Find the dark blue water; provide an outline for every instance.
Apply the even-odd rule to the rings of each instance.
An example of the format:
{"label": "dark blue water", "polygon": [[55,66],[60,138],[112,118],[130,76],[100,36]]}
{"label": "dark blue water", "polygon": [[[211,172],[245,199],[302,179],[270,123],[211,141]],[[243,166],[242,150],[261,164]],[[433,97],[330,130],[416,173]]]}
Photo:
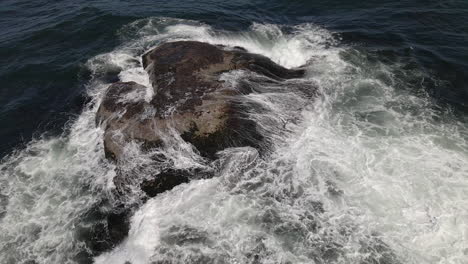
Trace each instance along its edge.
{"label": "dark blue water", "polygon": [[315,23],[333,31],[341,37],[344,43],[368,50],[374,55],[385,60],[403,60],[408,62],[409,67],[419,68],[430,73],[436,81],[427,80],[427,91],[445,107],[453,107],[466,113],[468,96],[468,3],[462,0],[456,1],[253,1],[40,1],[3,0],[0,4],[0,109],[0,152],[4,155],[16,147],[45,132],[59,133],[66,122],[80,111],[84,101],[83,88],[89,77],[83,63],[96,54],[111,50],[121,43],[119,28],[138,19],[149,17],[170,17],[197,20],[225,30],[243,30],[254,22],[292,25],[307,22]]}
{"label": "dark blue water", "polygon": [[[0,262],[37,264],[50,263],[134,263],[367,263],[468,263],[467,217],[468,181],[468,0],[389,1],[279,1],[167,1],[1,0],[0,5],[0,211]],[[155,45],[176,39],[187,39],[234,46],[243,46],[251,52],[258,52],[287,67],[305,66],[309,75],[298,81],[303,87],[318,87],[320,94],[312,101],[290,90],[288,84],[281,88],[291,93],[253,95],[251,99],[271,110],[271,114],[255,120],[300,120],[288,127],[272,127],[275,148],[272,155],[261,160],[252,149],[234,149],[220,155],[228,160],[212,179],[196,180],[134,207],[132,194],[122,198],[135,209],[129,237],[119,244],[102,242],[95,231],[104,225],[111,206],[121,205],[113,193],[113,178],[116,174],[115,165],[104,158],[101,129],[95,127],[95,112],[107,86],[116,80],[145,82],[146,75],[141,66],[135,64],[144,52]],[[163,149],[177,164],[214,167],[188,148]],[[151,168],[137,173],[139,178],[152,177],[152,159],[129,147],[128,153],[136,153],[124,169]],[[232,74],[223,77],[234,83],[243,75]],[[319,215],[312,211],[319,202],[325,208]],[[186,238],[192,242],[173,245],[174,240]]]}

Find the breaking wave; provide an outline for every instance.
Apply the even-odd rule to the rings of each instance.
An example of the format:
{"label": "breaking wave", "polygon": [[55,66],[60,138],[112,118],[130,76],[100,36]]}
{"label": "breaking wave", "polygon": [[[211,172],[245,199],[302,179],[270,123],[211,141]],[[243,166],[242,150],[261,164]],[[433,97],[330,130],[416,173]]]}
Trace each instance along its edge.
{"label": "breaking wave", "polygon": [[[16,263],[30,260],[34,263],[76,263],[93,257],[81,236],[88,223],[84,219],[104,201],[111,204],[117,200],[135,204],[141,195],[136,187],[124,197],[116,197],[112,191],[115,166],[104,159],[101,129],[95,127],[95,113],[106,88],[112,81],[135,81],[148,87],[147,98],[152,98],[148,77],[141,65],[141,55],[152,47],[167,41],[194,40],[231,47],[240,46],[251,52],[261,54],[286,67],[303,67],[306,71],[306,78],[281,82],[267,82],[252,73],[237,71],[224,74],[221,78],[232,86],[245,81],[259,92],[244,96],[245,102],[260,105],[261,110],[249,113],[272,143],[268,155],[261,155],[253,148],[230,148],[219,153],[219,160],[209,164],[192,147],[177,138],[170,138],[174,143],[159,151],[169,158],[171,167],[182,169],[203,167],[215,171],[215,177],[193,180],[151,199],[137,208],[132,218],[129,236],[117,247],[94,258],[95,263],[325,263],[464,263],[468,258],[468,166],[467,125],[458,120],[448,111],[441,111],[425,92],[424,82],[432,76],[416,69],[406,70],[404,61],[384,62],[378,56],[341,44],[338,35],[312,24],[289,26],[257,24],[242,32],[223,31],[194,21],[152,18],[137,21],[122,28],[119,33],[123,44],[113,51],[90,59],[86,65],[93,74],[87,89],[91,100],[77,119],[70,122],[66,133],[60,137],[39,139],[5,158],[0,165],[0,259],[2,263]],[[125,169],[131,171],[153,162],[149,154],[141,153],[137,145],[129,145],[125,151],[129,161]],[[154,171],[137,169],[136,182],[150,176]]]}

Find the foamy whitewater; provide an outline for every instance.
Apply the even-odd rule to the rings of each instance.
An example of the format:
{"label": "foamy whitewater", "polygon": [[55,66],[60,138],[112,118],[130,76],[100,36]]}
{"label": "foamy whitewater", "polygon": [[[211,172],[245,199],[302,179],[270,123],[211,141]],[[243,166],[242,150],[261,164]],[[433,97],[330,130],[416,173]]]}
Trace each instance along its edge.
{"label": "foamy whitewater", "polygon": [[[140,63],[143,52],[163,42],[179,40],[194,40],[228,46],[241,46],[253,53],[259,53],[286,67],[302,67],[308,71],[305,78],[281,83],[261,82],[261,77],[239,70],[220,77],[230,86],[242,81],[249,82],[259,92],[245,96],[245,102],[257,105],[261,110],[250,113],[250,117],[257,121],[263,134],[272,142],[269,154],[261,156],[254,148],[232,148],[219,153],[220,160],[209,164],[189,145],[174,137],[172,147],[161,150],[175,168],[201,167],[215,170],[215,178],[195,179],[149,200],[138,208],[132,218],[129,236],[114,249],[94,258],[96,264],[184,263],[379,263],[449,263],[468,263],[468,125],[456,119],[449,110],[442,110],[424,93],[423,80],[432,77],[427,73],[404,70],[404,63],[384,63],[354,47],[341,45],[338,36],[318,26],[306,24],[290,27],[266,24],[254,24],[245,32],[222,31],[194,21],[170,19],[144,19],[128,25],[119,32],[124,44],[112,52],[92,58],[87,65],[94,75],[87,88],[91,101],[60,137],[39,139],[4,159],[0,166],[0,263],[77,263],[77,256],[87,248],[78,233],[88,213],[103,201],[125,200],[131,204],[141,195],[137,189],[126,197],[113,197],[112,191],[115,166],[105,160],[102,143],[102,129],[95,127],[95,113],[108,85],[106,76],[116,73],[121,81],[134,81],[150,87],[148,78]],[[149,155],[140,152],[136,146],[128,146],[129,169],[150,163]],[[150,177],[153,171],[139,171],[138,178]],[[153,95],[150,88],[144,96],[149,100]]]}

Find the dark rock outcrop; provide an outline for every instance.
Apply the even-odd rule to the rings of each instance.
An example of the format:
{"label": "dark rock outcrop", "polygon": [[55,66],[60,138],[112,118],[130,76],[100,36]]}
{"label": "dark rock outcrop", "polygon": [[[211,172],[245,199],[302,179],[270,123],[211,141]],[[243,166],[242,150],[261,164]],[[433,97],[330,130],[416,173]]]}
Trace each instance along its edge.
{"label": "dark rock outcrop", "polygon": [[[117,175],[114,179],[116,196],[125,196],[125,192],[131,192],[135,184],[131,174],[139,174],[141,169],[150,177],[136,182],[147,197],[153,197],[178,185],[187,182],[195,176],[204,177],[212,172],[195,169],[179,170],[172,168],[157,168],[153,170],[145,164],[143,168],[130,168],[118,167],[126,162],[125,148],[129,142],[139,143],[143,151],[164,147],[169,137],[176,133],[185,141],[191,143],[206,159],[215,159],[215,153],[228,147],[250,146],[259,149],[262,145],[262,135],[257,131],[255,122],[249,119],[247,114],[249,110],[242,100],[242,95],[252,93],[252,88],[247,85],[232,87],[220,80],[220,74],[234,70],[248,70],[267,77],[276,82],[286,79],[302,77],[303,70],[289,70],[278,65],[264,56],[248,53],[245,49],[237,47],[229,49],[225,47],[190,41],[182,41],[163,44],[143,55],[143,66],[148,73],[152,88],[132,82],[117,82],[109,86],[99,107],[96,117],[96,123],[104,128],[104,146],[106,157],[118,163]],[[96,224],[89,228],[83,229],[83,236],[92,238],[88,246],[94,255],[98,252],[109,250],[128,234],[130,208],[117,208],[110,213],[97,217]],[[164,162],[164,158],[154,154],[154,164]],[[152,98],[147,98],[148,89],[152,89]]]}
{"label": "dark rock outcrop", "polygon": [[106,199],[99,202],[84,215],[80,222],[75,225],[75,234],[77,241],[84,242],[85,248],[77,255],[75,259],[77,263],[93,263],[92,258],[105,251],[109,251],[122,241],[128,234],[130,226],[130,216],[132,215],[133,211],[121,205],[113,206]]}
{"label": "dark rock outcrop", "polygon": [[151,107],[145,101],[143,96],[146,92],[146,87],[133,82],[118,82],[111,85],[106,92],[106,94],[98,110],[96,118],[98,123],[106,121],[104,137],[104,148],[106,157],[116,160],[120,158],[123,153],[123,147],[129,140],[133,139],[145,141],[148,144],[159,144],[160,140],[153,136],[154,132],[151,128],[150,119],[143,119],[142,115],[146,108]]}
{"label": "dark rock outcrop", "polygon": [[[256,124],[246,116],[249,110],[242,101],[242,95],[253,92],[250,86],[230,87],[220,79],[220,74],[234,70],[245,70],[252,71],[276,81],[303,76],[302,70],[289,70],[276,64],[264,56],[247,53],[244,49],[236,47],[227,51],[224,47],[190,41],[182,41],[163,44],[143,55],[143,65],[149,75],[153,97],[147,98],[149,88],[134,82],[117,82],[109,86],[99,107],[95,121],[104,128],[104,146],[106,157],[115,161],[119,164],[114,180],[116,197],[126,197],[126,192],[130,193],[136,183],[148,198],[155,196],[193,178],[207,177],[212,172],[195,169],[179,170],[171,168],[149,168],[146,164],[141,168],[125,167],[126,157],[125,148],[129,142],[139,143],[143,151],[166,146],[167,138],[177,133],[183,140],[192,144],[201,155],[209,159],[214,159],[217,152],[231,146],[250,146],[261,149],[263,136],[256,130]],[[127,233],[130,208],[122,208],[110,214],[92,229],[87,237],[93,237],[89,246],[95,252],[107,250],[120,241]],[[151,177],[134,182],[133,174],[142,174]],[[154,154],[154,163],[164,162],[164,158]]]}
{"label": "dark rock outcrop", "polygon": [[255,129],[255,123],[247,118],[240,99],[240,95],[250,93],[248,88],[227,87],[219,78],[219,74],[233,70],[250,70],[274,79],[296,78],[303,75],[302,70],[289,70],[276,64],[264,56],[248,53],[241,49],[225,50],[217,46],[193,41],[182,41],[163,44],[143,55],[143,65],[148,72],[154,93],[153,99],[148,102],[143,99],[147,88],[133,82],[115,83],[110,86],[97,113],[97,123],[105,122],[105,134],[104,139],[106,156],[118,160],[122,157],[123,146],[131,140],[140,141],[145,149],[163,145],[161,136],[165,133],[178,132],[184,140],[193,144],[204,157],[213,158],[216,152],[230,146],[248,146],[259,147],[262,137]]}
{"label": "dark rock outcrop", "polygon": [[164,192],[173,188],[180,184],[184,183],[189,182],[191,176],[190,172],[187,171],[170,169],[162,172],[157,175],[157,178],[143,181],[140,186],[145,193],[148,197],[153,197],[160,193]]}

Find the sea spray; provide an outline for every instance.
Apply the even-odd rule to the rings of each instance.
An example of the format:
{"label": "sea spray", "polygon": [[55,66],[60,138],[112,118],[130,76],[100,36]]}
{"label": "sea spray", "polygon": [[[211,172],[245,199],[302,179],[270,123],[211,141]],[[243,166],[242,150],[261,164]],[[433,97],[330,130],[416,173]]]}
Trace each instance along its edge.
{"label": "sea spray", "polygon": [[[257,23],[244,32],[221,31],[195,21],[150,18],[131,23],[120,30],[123,43],[113,51],[93,58],[87,64],[93,75],[88,91],[92,100],[62,137],[37,140],[3,160],[0,166],[1,194],[0,261],[7,263],[30,260],[40,263],[73,263],[86,246],[77,239],[74,227],[101,199],[112,200],[114,165],[105,160],[102,145],[102,130],[95,127],[94,115],[105,90],[113,80],[134,81],[150,87],[140,57],[145,51],[163,42],[179,40],[195,40],[230,46],[241,46],[252,52],[261,54],[286,67],[305,67],[308,77],[294,83],[275,85],[258,82],[262,93],[248,95],[244,100],[262,105],[266,112],[251,114],[274,143],[270,154],[262,158],[254,148],[229,149],[221,153],[218,163],[210,165],[218,171],[214,178],[195,180],[149,200],[132,216],[129,237],[114,249],[96,258],[96,263],[143,263],[168,261],[172,263],[246,263],[253,260],[262,263],[359,263],[379,260],[388,263],[464,263],[467,258],[467,164],[468,158],[467,127],[450,113],[441,112],[424,92],[424,82],[432,76],[419,70],[404,71],[404,62],[382,62],[378,57],[340,44],[331,32],[309,23],[292,27]],[[181,166],[199,163],[190,148],[173,148],[170,156]],[[248,73],[229,73],[222,76],[226,82],[240,82]],[[135,148],[135,159],[145,164],[145,156]],[[149,88],[146,97],[151,98],[152,94]],[[135,175],[143,179],[148,175]],[[127,200],[138,199],[130,195]]]}

